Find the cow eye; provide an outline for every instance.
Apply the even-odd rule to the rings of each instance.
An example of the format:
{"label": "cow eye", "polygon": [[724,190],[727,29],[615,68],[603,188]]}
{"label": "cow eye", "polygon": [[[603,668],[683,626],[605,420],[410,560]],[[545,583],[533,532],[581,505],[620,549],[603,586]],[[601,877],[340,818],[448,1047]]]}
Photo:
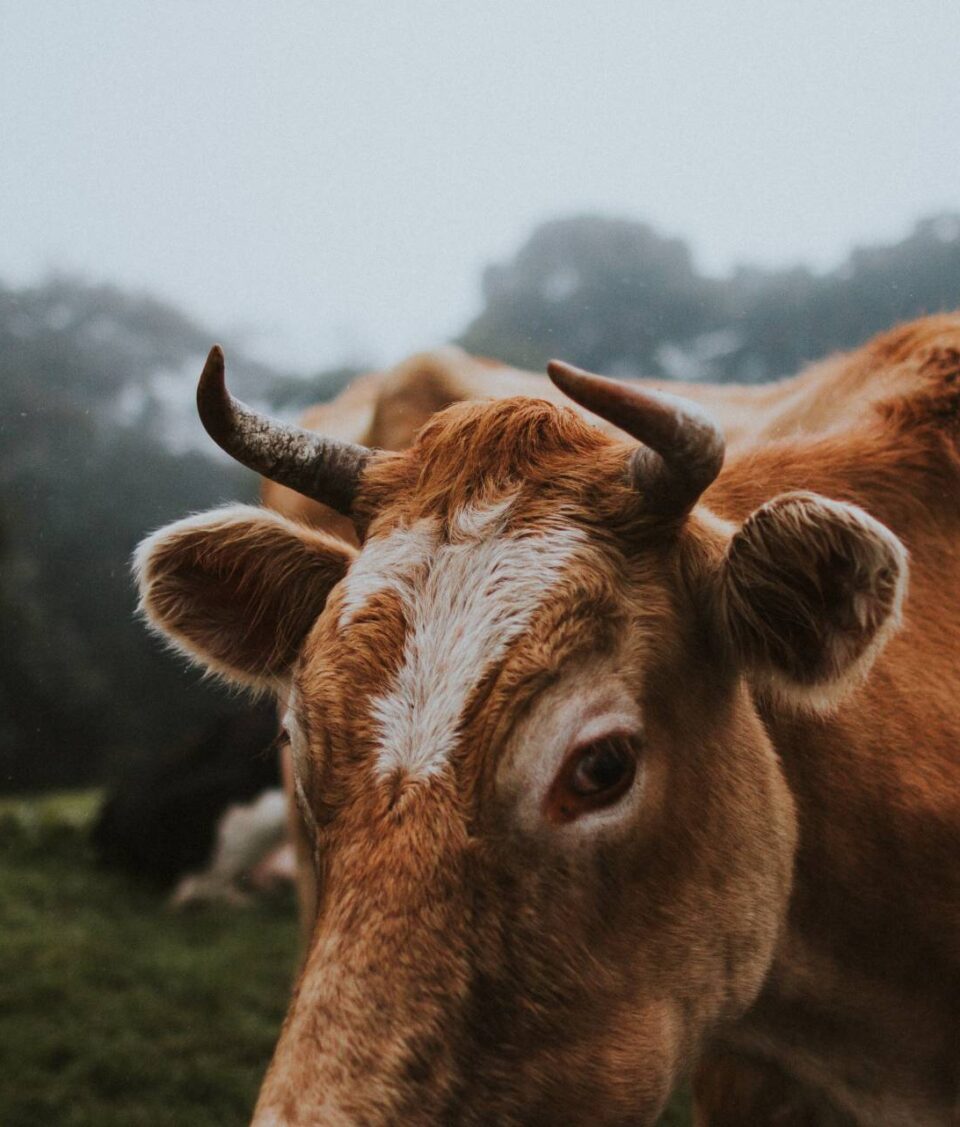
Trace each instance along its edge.
{"label": "cow eye", "polygon": [[547,814],[554,821],[568,822],[584,813],[611,805],[625,793],[635,778],[637,766],[637,745],[627,733],[615,733],[579,747],[570,755],[560,771],[547,798]]}

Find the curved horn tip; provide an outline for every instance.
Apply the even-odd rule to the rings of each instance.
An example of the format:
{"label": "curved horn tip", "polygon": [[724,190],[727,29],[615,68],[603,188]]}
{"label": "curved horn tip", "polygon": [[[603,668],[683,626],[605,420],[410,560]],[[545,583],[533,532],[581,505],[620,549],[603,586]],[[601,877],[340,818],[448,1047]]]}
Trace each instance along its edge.
{"label": "curved horn tip", "polygon": [[218,445],[231,452],[227,445],[231,428],[230,419],[231,413],[231,397],[226,388],[224,354],[220,344],[215,344],[210,350],[198,382],[196,394],[196,401],[198,413],[205,430]]}
{"label": "curved horn tip", "polygon": [[637,486],[650,495],[649,506],[664,513],[686,513],[719,473],[724,459],[724,440],[720,428],[705,409],[695,402],[664,392],[592,374],[560,361],[551,361],[547,368],[551,379],[561,392],[578,404],[638,440],[642,445],[631,457],[631,473]]}
{"label": "curved horn tip", "polygon": [[[616,423],[616,419],[609,412],[615,410],[614,403],[622,399],[625,386],[621,381],[593,373],[566,362],[552,359],[547,366],[548,375],[552,382],[563,394],[589,411]],[[602,405],[605,400],[611,400],[611,405],[605,410]]]}
{"label": "curved horn tip", "polygon": [[584,370],[563,361],[552,359],[547,363],[547,372],[550,379],[561,391],[565,391],[567,386],[578,381],[582,377],[591,375]]}
{"label": "curved horn tip", "polygon": [[209,384],[215,382],[222,382],[224,378],[225,360],[223,349],[219,344],[214,344],[209,351],[200,379],[201,384]]}
{"label": "curved horn tip", "polygon": [[202,425],[212,439],[234,459],[253,471],[306,496],[328,505],[349,517],[359,478],[371,451],[351,443],[325,438],[321,435],[276,421],[236,400],[226,388],[224,354],[220,345],[214,345],[209,352],[197,388],[197,408]]}

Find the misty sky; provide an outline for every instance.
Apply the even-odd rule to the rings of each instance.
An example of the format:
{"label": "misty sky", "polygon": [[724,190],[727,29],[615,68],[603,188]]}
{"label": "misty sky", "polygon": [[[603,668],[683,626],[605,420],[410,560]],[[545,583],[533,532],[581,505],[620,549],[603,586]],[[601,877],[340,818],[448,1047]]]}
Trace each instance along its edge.
{"label": "misty sky", "polygon": [[479,308],[481,267],[514,252],[541,219],[588,211],[636,217],[689,241],[701,268],[720,273],[736,263],[833,265],[856,243],[898,239],[920,215],[960,207],[960,1],[664,0],[484,3],[342,0],[338,3],[93,0],[0,0],[0,281],[22,285],[55,270],[151,290],[180,304],[223,335],[246,325],[249,343],[264,360],[314,369],[345,358],[387,361],[450,336]]}

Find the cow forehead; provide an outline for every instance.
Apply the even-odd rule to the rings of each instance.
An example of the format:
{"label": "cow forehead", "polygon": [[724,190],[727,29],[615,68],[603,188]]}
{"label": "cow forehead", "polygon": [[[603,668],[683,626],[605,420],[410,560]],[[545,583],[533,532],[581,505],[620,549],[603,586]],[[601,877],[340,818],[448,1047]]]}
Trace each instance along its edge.
{"label": "cow forehead", "polygon": [[504,660],[512,643],[525,633],[540,607],[557,596],[557,587],[584,549],[588,538],[582,529],[568,523],[525,528],[511,524],[514,494],[490,503],[467,505],[444,521],[428,516],[369,540],[343,582],[337,622],[342,634],[373,597],[389,591],[402,605],[405,633],[400,660],[386,690],[366,703],[376,736],[375,771],[384,778],[398,771],[413,778],[427,778],[443,770],[458,742],[462,718],[475,690],[491,669]]}

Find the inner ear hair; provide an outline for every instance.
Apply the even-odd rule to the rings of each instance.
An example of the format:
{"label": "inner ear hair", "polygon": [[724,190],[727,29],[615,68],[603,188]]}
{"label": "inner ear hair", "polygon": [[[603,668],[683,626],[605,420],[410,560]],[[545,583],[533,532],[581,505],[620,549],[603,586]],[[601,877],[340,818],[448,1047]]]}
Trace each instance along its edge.
{"label": "inner ear hair", "polygon": [[718,605],[720,630],[758,691],[794,707],[823,711],[836,705],[865,678],[886,640],[900,624],[908,571],[907,552],[898,538],[885,526],[856,505],[831,500],[812,493],[788,493],[775,498],[758,509],[730,539],[721,573]]}
{"label": "inner ear hair", "polygon": [[289,671],[303,640],[324,605],[329,592],[344,575],[357,552],[344,542],[264,509],[237,504],[187,518],[159,530],[141,544],[133,560],[141,595],[141,611],[152,627],[177,650],[228,681],[260,690],[270,688]]}

